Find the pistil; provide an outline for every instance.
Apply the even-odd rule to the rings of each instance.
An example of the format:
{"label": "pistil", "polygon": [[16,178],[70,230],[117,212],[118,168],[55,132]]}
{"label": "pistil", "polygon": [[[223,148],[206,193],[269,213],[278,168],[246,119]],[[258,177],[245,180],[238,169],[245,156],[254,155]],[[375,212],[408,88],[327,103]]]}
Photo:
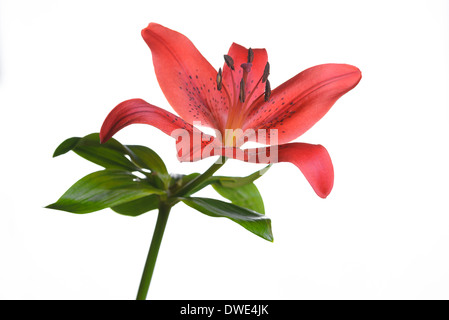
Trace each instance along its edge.
{"label": "pistil", "polygon": [[241,103],[244,103],[245,101],[245,82],[243,76],[240,83],[240,90],[239,99]]}

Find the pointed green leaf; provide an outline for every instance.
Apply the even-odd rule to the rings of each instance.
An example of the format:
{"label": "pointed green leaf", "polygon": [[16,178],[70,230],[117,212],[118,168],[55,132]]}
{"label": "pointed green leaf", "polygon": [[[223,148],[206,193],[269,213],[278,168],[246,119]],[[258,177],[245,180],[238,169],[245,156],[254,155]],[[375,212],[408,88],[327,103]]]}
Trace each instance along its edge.
{"label": "pointed green leaf", "polygon": [[[229,200],[238,205],[241,205],[264,214],[264,208],[262,199],[256,186],[246,186],[251,184],[265,173],[266,173],[271,166],[271,164],[261,170],[257,171],[250,175],[245,177],[212,176],[189,192],[186,196],[189,196],[211,184],[217,192]],[[181,187],[200,175],[199,173],[192,173],[192,174],[179,177],[172,177],[172,191],[174,192]],[[247,197],[251,198],[246,202],[253,203],[244,205],[242,201]],[[239,189],[234,191],[229,189]]]}
{"label": "pointed green leaf", "polygon": [[269,241],[273,241],[273,237],[271,227],[271,220],[260,213],[229,203],[214,199],[193,197],[187,198],[179,198],[187,205],[205,214],[214,217],[225,217],[239,224],[251,232]]}
{"label": "pointed green leaf", "polygon": [[137,171],[138,167],[129,160],[125,155],[126,153],[124,147],[116,139],[111,139],[105,143],[101,144],[100,142],[98,133],[93,133],[81,138],[71,138],[66,140],[56,149],[55,154],[60,155],[65,153],[71,150],[80,156],[105,168],[128,170],[129,171]]}
{"label": "pointed green leaf", "polygon": [[[248,176],[244,177],[239,177],[217,176],[211,176],[205,181],[191,192],[190,191],[189,195],[194,193],[211,184],[214,185],[218,184],[223,187],[228,188],[236,188],[250,184],[266,173],[271,166],[271,164],[260,170],[259,170]],[[198,173],[195,173],[189,176],[197,177]]]}
{"label": "pointed green leaf", "polygon": [[133,216],[137,216],[147,212],[158,208],[159,204],[159,196],[155,194],[154,195],[150,195],[115,206],[111,207],[112,210],[120,214],[124,215]]}
{"label": "pointed green leaf", "polygon": [[150,195],[164,193],[163,191],[154,187],[145,181],[128,172],[110,169],[106,169],[92,173],[82,178],[68,189],[57,202],[46,207],[76,213],[87,213],[100,210],[108,207],[112,207]]}
{"label": "pointed green leaf", "polygon": [[145,146],[124,145],[112,138],[104,143],[100,143],[99,134],[93,133],[81,138],[76,137],[68,139],[61,143],[55,151],[54,157],[66,153],[71,150],[82,157],[107,169],[118,169],[130,171],[139,171],[144,174],[148,175],[147,169],[157,174],[162,183],[161,187],[167,187],[170,180],[165,164],[156,152]]}
{"label": "pointed green leaf", "polygon": [[257,171],[250,175],[245,177],[212,176],[201,185],[194,190],[189,194],[192,194],[210,184],[221,195],[235,204],[255,211],[263,214],[265,213],[263,200],[256,186],[253,182],[267,172],[271,165],[269,165],[261,170]]}
{"label": "pointed green leaf", "polygon": [[78,143],[81,139],[82,138],[76,137],[71,137],[73,138],[69,138],[64,141],[58,146],[54,152],[53,157],[56,157],[66,153],[73,149]]}
{"label": "pointed green leaf", "polygon": [[257,171],[250,175],[245,177],[213,177],[215,178],[219,178],[221,185],[224,187],[232,188],[241,186],[249,184],[253,182],[259,178],[268,171],[268,170],[271,166],[271,164],[269,164],[269,165],[262,169]]}
{"label": "pointed green leaf", "polygon": [[253,210],[262,214],[266,213],[265,212],[263,200],[255,184],[251,182],[251,183],[235,187],[224,187],[220,181],[212,184],[213,187],[220,195],[229,200],[234,204],[239,206]]}

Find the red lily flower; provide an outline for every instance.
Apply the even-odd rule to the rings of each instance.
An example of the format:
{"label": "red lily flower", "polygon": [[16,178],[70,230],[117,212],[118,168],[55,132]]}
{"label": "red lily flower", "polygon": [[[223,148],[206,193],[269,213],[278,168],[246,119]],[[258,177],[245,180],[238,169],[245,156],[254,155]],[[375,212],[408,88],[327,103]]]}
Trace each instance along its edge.
{"label": "red lily flower", "polygon": [[[165,133],[177,138],[178,158],[182,161],[195,161],[209,156],[223,155],[244,161],[259,163],[290,162],[299,168],[319,196],[325,198],[331,191],[334,179],[333,166],[327,150],[323,146],[303,143],[288,143],[304,133],[323,117],[335,102],[344,94],[356,86],[361,78],[360,70],[354,66],[343,64],[323,64],[305,70],[271,91],[269,79],[269,65],[266,49],[247,49],[237,44],[233,43],[225,59],[224,67],[217,72],[195,47],[188,38],[177,32],[151,22],[148,27],[142,30],[142,36],[151,49],[156,76],[162,90],[170,104],[180,117],[139,99],[132,99],[121,103],[112,110],[105,120],[100,132],[100,138],[102,142],[106,141],[125,126],[135,123],[145,123],[156,127]],[[216,129],[217,136],[213,137],[205,134],[192,125],[198,124]],[[247,141],[255,141],[269,146],[267,147],[250,149],[239,149]]]}

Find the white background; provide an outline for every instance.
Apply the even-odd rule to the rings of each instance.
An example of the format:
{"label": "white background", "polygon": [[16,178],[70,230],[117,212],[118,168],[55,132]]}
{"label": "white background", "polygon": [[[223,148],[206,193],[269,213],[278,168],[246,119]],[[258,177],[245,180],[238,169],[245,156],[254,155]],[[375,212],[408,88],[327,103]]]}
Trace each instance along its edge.
{"label": "white background", "polygon": [[[86,215],[78,215],[42,208],[56,200],[77,179],[100,168],[71,153],[52,160],[54,148],[66,138],[97,132],[108,112],[118,103],[129,98],[140,98],[172,111],[159,89],[153,70],[150,51],[139,33],[151,21],[157,22],[185,34],[217,69],[223,64],[223,56],[233,41],[246,46],[267,48],[271,65],[272,88],[310,66],[329,62],[353,64],[361,69],[363,77],[358,86],[338,101],[327,115],[297,141],[322,144],[328,149],[335,167],[335,184],[331,195],[324,200],[316,196],[300,172],[292,164],[277,164],[257,184],[265,200],[267,214],[272,220],[275,243],[267,242],[228,220],[205,216],[182,204],[175,207],[169,219],[149,295],[152,299],[449,299],[449,211],[447,198],[449,175],[449,1],[140,1],[38,1],[0,0],[0,201],[0,299],[134,299],[154,227],[156,211],[133,219],[107,210]],[[215,159],[208,159],[192,164],[180,164],[176,159],[173,139],[146,125],[134,125],[123,130],[115,137],[122,143],[148,145],[162,156],[171,172],[186,173],[204,171]],[[261,165],[230,161],[219,174],[246,175],[260,169]],[[204,189],[203,196],[213,196],[213,192]]]}

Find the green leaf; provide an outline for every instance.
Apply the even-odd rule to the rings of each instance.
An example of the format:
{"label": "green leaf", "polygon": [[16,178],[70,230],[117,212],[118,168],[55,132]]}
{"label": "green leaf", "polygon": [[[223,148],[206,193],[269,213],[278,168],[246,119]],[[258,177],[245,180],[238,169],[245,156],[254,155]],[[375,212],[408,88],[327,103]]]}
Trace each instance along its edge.
{"label": "green leaf", "polygon": [[156,152],[149,148],[144,146],[134,145],[124,145],[125,148],[128,154],[135,163],[142,168],[148,169],[154,172],[160,173],[165,175],[169,175],[167,169],[163,161]]}
{"label": "green leaf", "polygon": [[147,196],[121,204],[117,206],[111,207],[112,210],[120,214],[130,216],[137,216],[147,212],[158,208],[159,204],[159,196],[155,194]]}
{"label": "green leaf", "polygon": [[[170,190],[172,194],[176,193],[179,189],[189,183],[194,179],[200,175],[199,173],[192,173],[187,175],[179,174],[172,174],[171,177]],[[196,191],[192,190],[188,195],[190,195]],[[197,191],[203,187],[199,188],[196,188]],[[208,184],[203,186],[204,187],[208,185],[209,183]]]}
{"label": "green leaf", "polygon": [[151,171],[157,174],[159,178],[162,182],[165,189],[169,186],[171,178],[163,161],[156,152],[149,148],[144,146],[134,145],[124,145],[124,149],[130,157],[132,161],[140,167]]}
{"label": "green leaf", "polygon": [[150,195],[163,193],[165,192],[154,187],[144,180],[142,180],[128,172],[110,169],[107,169],[89,174],[78,181],[73,185],[54,203],[46,207],[76,213],[87,213],[97,211],[108,207],[112,207]]}
{"label": "green leaf", "polygon": [[93,133],[81,138],[70,138],[66,140],[56,149],[55,154],[60,155],[65,153],[71,150],[80,156],[107,169],[120,169],[130,171],[137,171],[138,167],[134,164],[125,156],[126,152],[123,145],[121,145],[116,139],[111,139],[105,143],[101,144],[100,142],[98,133]]}
{"label": "green leaf", "polygon": [[192,174],[184,175],[179,175],[181,176],[175,175],[174,177],[178,182],[181,186],[185,185],[191,181],[201,175],[199,174],[201,173],[190,173]]}
{"label": "green leaf", "polygon": [[255,211],[264,214],[265,212],[263,201],[258,189],[253,182],[259,178],[265,173],[267,172],[271,165],[267,165],[264,169],[257,171],[250,175],[245,177],[212,176],[202,185],[198,189],[202,188],[209,184],[221,195],[235,204]]}
{"label": "green leaf", "polygon": [[243,207],[253,210],[262,214],[266,213],[265,212],[263,200],[255,184],[251,182],[251,183],[240,186],[234,187],[226,187],[222,185],[221,181],[212,184],[213,187],[220,195],[229,200],[234,204]]}
{"label": "green leaf", "polygon": [[54,152],[53,157],[56,157],[66,153],[74,148],[78,143],[81,139],[82,138],[76,137],[71,137],[73,138],[69,138],[64,141],[58,146]]}
{"label": "green leaf", "polygon": [[269,164],[269,165],[262,169],[257,171],[250,175],[245,177],[213,177],[215,178],[219,178],[220,184],[224,187],[232,188],[242,186],[249,184],[253,182],[259,178],[268,171],[268,170],[272,165],[273,164]]}
{"label": "green leaf", "polygon": [[214,199],[193,197],[187,198],[180,198],[185,204],[207,215],[214,217],[225,217],[239,224],[251,232],[269,241],[273,241],[273,237],[271,227],[271,220],[260,213],[229,203]]}
{"label": "green leaf", "polygon": [[104,143],[100,143],[99,133],[92,133],[82,138],[74,137],[66,140],[58,146],[54,153],[54,157],[64,154],[71,150],[84,158],[105,168],[121,169],[131,171],[140,171],[144,173],[140,168],[147,169],[158,174],[167,185],[169,181],[169,177],[167,169],[164,163],[157,153],[148,147],[133,145],[124,145],[112,138]]}

